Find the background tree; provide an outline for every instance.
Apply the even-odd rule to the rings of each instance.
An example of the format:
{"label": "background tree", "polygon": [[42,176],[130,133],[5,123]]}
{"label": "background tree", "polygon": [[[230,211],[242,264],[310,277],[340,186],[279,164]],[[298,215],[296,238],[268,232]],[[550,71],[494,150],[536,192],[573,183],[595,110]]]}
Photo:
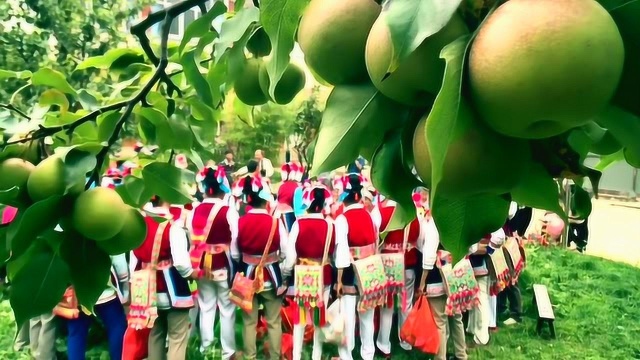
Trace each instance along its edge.
{"label": "background tree", "polygon": [[292,147],[296,152],[305,166],[309,167],[313,154],[313,148],[317,139],[319,127],[321,122],[323,105],[326,100],[321,98],[322,94],[319,86],[315,86],[312,90],[311,95],[302,103],[301,108],[296,117],[292,125],[291,137]]}

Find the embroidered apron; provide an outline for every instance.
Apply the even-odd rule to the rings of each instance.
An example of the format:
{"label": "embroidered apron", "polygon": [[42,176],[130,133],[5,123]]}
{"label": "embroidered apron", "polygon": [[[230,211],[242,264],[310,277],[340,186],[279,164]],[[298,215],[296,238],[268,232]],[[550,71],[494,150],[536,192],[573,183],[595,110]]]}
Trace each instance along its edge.
{"label": "embroidered apron", "polygon": [[295,266],[294,291],[294,300],[299,309],[299,315],[298,319],[294,319],[295,324],[307,324],[306,314],[308,309],[313,312],[313,324],[316,326],[323,326],[325,322],[325,313],[326,305],[324,302],[324,268],[328,263],[328,252],[330,247],[333,230],[332,224],[325,220],[327,227],[327,232],[322,260],[302,258],[298,260],[299,264]]}
{"label": "embroidered apron", "polygon": [[[393,249],[393,251],[398,250],[397,252],[389,253],[383,253],[380,255],[384,266],[385,273],[387,278],[386,287],[386,308],[400,308],[403,312],[407,306],[407,295],[405,287],[405,252],[408,251],[408,241],[410,225],[407,225],[404,229],[402,247],[399,249]],[[390,248],[386,248],[387,250],[391,250]]]}
{"label": "embroidered apron", "polygon": [[377,252],[377,247],[375,243],[368,246],[350,248],[352,264],[357,281],[357,288],[359,292],[359,299],[357,307],[359,312],[365,312],[376,308],[383,305],[385,301],[387,277],[381,256]]}
{"label": "embroidered apron", "polygon": [[446,311],[447,315],[461,314],[465,311],[470,310],[479,305],[478,294],[480,290],[470,262],[466,257],[453,266],[449,261],[445,265],[441,265],[440,259],[442,252],[439,252],[437,264],[441,272],[447,296]]}
{"label": "embroidered apron", "polygon": [[157,294],[156,290],[157,268],[163,235],[165,230],[169,223],[168,220],[159,224],[153,242],[151,257],[151,261],[148,266],[134,272],[131,276],[131,303],[128,318],[129,326],[137,330],[145,328],[153,328],[157,315]]}
{"label": "embroidered apron", "polygon": [[508,237],[505,243],[504,249],[508,258],[508,263],[510,267],[511,273],[511,280],[512,284],[516,284],[519,277],[525,266],[524,249],[520,245],[518,241],[515,237]]}
{"label": "embroidered apron", "polygon": [[[193,268],[201,272],[199,277],[214,281],[220,281],[229,280],[233,272],[233,263],[231,259],[229,245],[225,244],[207,244],[206,242],[209,236],[216,217],[223,205],[217,204],[212,208],[207,220],[207,222],[202,232],[193,231],[192,237],[193,245],[190,254]],[[229,268],[216,270],[212,269],[214,255],[225,254]]]}
{"label": "embroidered apron", "polygon": [[490,273],[490,278],[491,282],[490,287],[490,295],[495,296],[505,289],[511,283],[511,273],[503,249],[496,249],[489,257],[488,265]]}

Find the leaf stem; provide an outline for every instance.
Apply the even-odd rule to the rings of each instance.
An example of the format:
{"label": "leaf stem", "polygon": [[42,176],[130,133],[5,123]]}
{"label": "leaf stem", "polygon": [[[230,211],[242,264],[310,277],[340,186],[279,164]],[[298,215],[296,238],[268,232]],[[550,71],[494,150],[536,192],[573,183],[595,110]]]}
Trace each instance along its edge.
{"label": "leaf stem", "polygon": [[17,108],[12,104],[0,104],[0,108],[4,108],[8,110],[12,111],[16,113],[20,116],[28,120],[31,120],[29,116],[25,113],[19,109]]}

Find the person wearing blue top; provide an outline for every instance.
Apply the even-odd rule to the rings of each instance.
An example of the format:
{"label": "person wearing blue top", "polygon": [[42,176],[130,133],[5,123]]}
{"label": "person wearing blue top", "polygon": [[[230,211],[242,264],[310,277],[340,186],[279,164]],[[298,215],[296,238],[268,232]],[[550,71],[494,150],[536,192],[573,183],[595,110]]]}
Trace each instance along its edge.
{"label": "person wearing blue top", "polygon": [[350,174],[358,174],[362,173],[362,171],[365,165],[365,160],[362,156],[358,156],[358,158],[347,166],[347,173]]}

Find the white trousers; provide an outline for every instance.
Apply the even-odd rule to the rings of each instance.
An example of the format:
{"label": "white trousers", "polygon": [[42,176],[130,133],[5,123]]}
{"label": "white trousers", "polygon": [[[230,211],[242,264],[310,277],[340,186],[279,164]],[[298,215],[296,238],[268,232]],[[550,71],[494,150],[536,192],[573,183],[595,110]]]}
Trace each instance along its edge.
{"label": "white trousers", "polygon": [[[293,333],[293,360],[300,360],[302,355],[305,329],[306,324],[294,324]],[[314,326],[314,336],[313,343],[312,360],[321,360],[323,339],[320,327]],[[328,307],[330,290],[328,286],[324,291],[323,295],[325,306]],[[307,312],[306,319],[312,323],[313,315],[311,312]]]}
{"label": "white trousers", "polygon": [[199,307],[198,302],[196,297],[195,306],[189,310],[190,329],[190,333],[189,337],[192,338],[196,336],[196,335],[199,331],[198,322],[197,320],[199,316]]}
{"label": "white trousers", "polygon": [[235,314],[236,306],[230,301],[229,297],[230,289],[227,281],[212,281],[204,279],[198,281],[198,302],[200,310],[200,321],[201,351],[212,345],[214,338],[214,325],[216,310],[219,309],[220,313],[220,332],[222,351],[222,359],[228,359],[236,352],[235,333]]}
{"label": "white trousers", "polygon": [[479,306],[469,312],[469,320],[467,328],[467,332],[474,335],[474,340],[477,344],[484,345],[488,343],[490,338],[489,334],[490,316],[490,307],[489,284],[490,286],[489,276],[479,276],[477,279],[480,289],[478,296],[479,302]]}
{"label": "white trousers", "polygon": [[[394,309],[383,307],[380,311],[380,324],[379,331],[376,343],[380,351],[386,354],[391,354],[391,345],[390,336],[393,319]],[[405,287],[407,295],[407,308],[398,313],[398,338],[400,338],[400,331],[409,313],[413,307],[413,302],[415,279],[415,272],[413,269],[405,270]],[[403,349],[408,351],[411,350],[411,345],[400,340],[400,345]]]}
{"label": "white trousers", "polygon": [[[342,312],[344,314],[346,343],[345,345],[338,348],[340,360],[353,360],[352,353],[355,347],[356,306],[358,300],[358,296],[352,295],[344,295],[341,300]],[[369,310],[365,312],[358,312],[359,322],[359,328],[361,344],[360,354],[362,360],[373,360],[375,354],[374,335],[374,310]]]}
{"label": "white trousers", "polygon": [[489,328],[493,328],[497,327],[497,296],[490,296],[489,299]]}

